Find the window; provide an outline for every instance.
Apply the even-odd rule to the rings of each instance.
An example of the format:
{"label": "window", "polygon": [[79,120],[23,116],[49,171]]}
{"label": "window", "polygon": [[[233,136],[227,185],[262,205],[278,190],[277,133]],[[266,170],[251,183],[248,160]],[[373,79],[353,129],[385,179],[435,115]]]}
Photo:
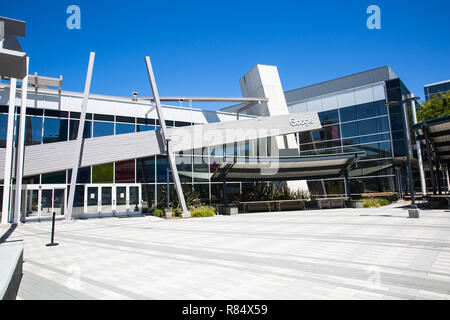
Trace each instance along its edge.
{"label": "window", "polygon": [[92,167],[92,183],[113,183],[114,166],[113,162],[108,164],[98,165]]}
{"label": "window", "polygon": [[137,182],[142,183],[150,183],[155,182],[155,157],[150,157],[146,158],[136,159],[136,172]]}
{"label": "window", "polygon": [[135,131],[135,125],[133,124],[120,123],[116,123],[116,134],[121,134],[134,133]]}
{"label": "window", "polygon": [[319,118],[322,124],[323,125],[336,124],[339,122],[339,118],[338,111],[336,108],[335,110],[332,110],[318,113],[319,117]]}
{"label": "window", "polygon": [[390,120],[391,118],[391,126],[393,131],[398,130],[402,130],[404,129],[402,115],[401,113],[399,114],[397,114],[391,115]]}
{"label": "window", "polygon": [[155,126],[151,125],[144,125],[140,124],[138,125],[137,126],[137,130],[135,131],[140,132],[147,131],[151,131],[155,130]]}
{"label": "window", "polygon": [[341,120],[341,122],[345,122],[349,121],[356,120],[357,114],[356,110],[356,106],[349,106],[351,107],[347,107],[339,109]]}
{"label": "window", "polygon": [[[79,120],[72,120],[71,118],[70,122],[69,135],[69,140],[75,140],[77,139],[79,124]],[[83,134],[83,138],[91,138],[92,126],[92,125],[91,121],[85,121],[84,131]]]}
{"label": "window", "polygon": [[358,130],[358,123],[356,122],[353,122],[349,123],[341,124],[342,136],[345,137],[350,137],[357,136],[359,135]]}
{"label": "window", "polygon": [[114,135],[114,123],[110,122],[104,122],[94,121],[93,126],[93,137],[100,137],[105,136]]}
{"label": "window", "polygon": [[68,133],[68,119],[48,118],[44,118],[44,127],[43,144],[63,141],[67,141]]}
{"label": "window", "polygon": [[385,115],[387,114],[387,110],[386,101],[384,100],[380,100],[375,102],[374,101],[376,113],[377,116]]}
{"label": "window", "polygon": [[378,132],[388,132],[389,130],[388,118],[386,117],[379,117],[381,118],[377,118],[377,122]]}
{"label": "window", "polygon": [[66,171],[63,171],[59,172],[46,174],[42,174],[42,184],[66,184]]}
{"label": "window", "polygon": [[42,142],[42,117],[27,116],[26,119],[26,128],[25,141],[25,145],[32,145],[41,144]]}
{"label": "window", "polygon": [[361,135],[365,135],[377,133],[377,120],[375,119],[371,119],[367,120],[359,121],[358,128],[359,126],[359,134]]}
{"label": "window", "polygon": [[[157,159],[157,182],[167,183],[167,172],[168,164],[167,157],[158,156]],[[169,172],[169,182],[173,182],[172,174],[173,173]]]}
{"label": "window", "polygon": [[[82,168],[78,169],[77,179],[77,183],[90,183],[91,177],[91,167],[84,167],[86,168]],[[68,172],[68,183],[72,182],[71,181],[72,169],[69,169]]]}
{"label": "window", "polygon": [[364,119],[368,118],[373,117],[376,115],[374,102],[373,104],[372,102],[369,103],[361,104],[357,106],[357,118],[360,119]]}
{"label": "window", "polygon": [[0,148],[6,148],[7,129],[8,115],[6,114],[0,114]]}
{"label": "window", "polygon": [[115,182],[118,183],[134,183],[135,181],[135,160],[130,160],[126,161],[116,162],[115,167]]}

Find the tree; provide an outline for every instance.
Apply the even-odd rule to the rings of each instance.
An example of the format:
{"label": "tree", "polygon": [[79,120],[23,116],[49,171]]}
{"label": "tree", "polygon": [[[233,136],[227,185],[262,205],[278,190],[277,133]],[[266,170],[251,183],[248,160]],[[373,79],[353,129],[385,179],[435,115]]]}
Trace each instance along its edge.
{"label": "tree", "polygon": [[432,95],[431,100],[423,103],[418,107],[417,112],[417,119],[419,123],[425,121],[445,116],[450,114],[450,91],[446,92]]}

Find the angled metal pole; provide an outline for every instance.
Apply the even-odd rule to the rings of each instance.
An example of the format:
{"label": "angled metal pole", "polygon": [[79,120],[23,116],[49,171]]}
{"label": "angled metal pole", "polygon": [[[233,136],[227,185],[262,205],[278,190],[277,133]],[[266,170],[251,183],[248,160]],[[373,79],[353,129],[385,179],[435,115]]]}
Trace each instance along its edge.
{"label": "angled metal pole", "polygon": [[16,79],[11,77],[10,84],[9,107],[7,129],[6,145],[5,156],[4,181],[3,196],[2,215],[1,224],[8,224],[10,220],[9,217],[10,211],[11,181],[12,161],[14,132],[13,134],[14,124],[15,103],[16,95]]}
{"label": "angled metal pole", "polygon": [[24,154],[25,129],[27,100],[28,82],[29,56],[26,59],[26,75],[22,82],[22,94],[20,114],[20,124],[18,127],[18,144],[17,148],[16,171],[16,186],[15,195],[14,212],[14,216],[13,223],[16,224],[19,222],[22,197],[21,198],[22,192],[22,180],[23,176]]}
{"label": "angled metal pole", "polygon": [[[160,100],[153,71],[150,59],[147,55],[145,58],[146,65],[151,86],[155,102],[157,113],[160,123],[162,136],[165,143],[168,138],[171,138],[167,134],[167,130],[163,113],[161,109]],[[167,155],[167,159],[169,163],[175,185],[176,191],[181,205],[182,213],[182,217],[190,217],[191,215],[187,208],[181,184],[179,177],[174,155],[172,151],[171,144],[168,144],[168,150],[166,150]]]}
{"label": "angled metal pole", "polygon": [[[423,165],[422,153],[421,149],[421,145],[420,141],[417,137],[417,132],[415,131],[414,133],[416,140],[417,157],[418,157],[419,172],[421,184],[422,197],[426,197],[427,193],[427,190],[425,176]],[[416,105],[416,101],[414,98],[414,93],[413,95],[412,93],[411,98],[413,98],[411,102],[412,104],[411,108],[412,108],[413,123],[417,125]]]}
{"label": "angled metal pole", "polygon": [[83,98],[81,108],[81,112],[78,129],[76,144],[76,153],[74,158],[74,162],[72,167],[71,180],[68,200],[66,214],[66,220],[71,220],[72,218],[73,207],[76,184],[78,172],[81,162],[81,154],[83,139],[84,128],[89,96],[91,82],[94,62],[95,58],[95,52],[91,52],[90,55],[88,68],[87,73]]}

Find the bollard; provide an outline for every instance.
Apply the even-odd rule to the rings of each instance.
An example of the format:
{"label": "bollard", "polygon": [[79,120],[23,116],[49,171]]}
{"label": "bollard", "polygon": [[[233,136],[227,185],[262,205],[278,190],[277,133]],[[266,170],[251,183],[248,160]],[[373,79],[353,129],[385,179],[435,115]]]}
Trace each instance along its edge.
{"label": "bollard", "polygon": [[56,214],[57,213],[53,212],[52,223],[51,241],[50,243],[45,246],[49,246],[48,247],[58,246],[58,243],[54,243],[54,238],[55,222]]}

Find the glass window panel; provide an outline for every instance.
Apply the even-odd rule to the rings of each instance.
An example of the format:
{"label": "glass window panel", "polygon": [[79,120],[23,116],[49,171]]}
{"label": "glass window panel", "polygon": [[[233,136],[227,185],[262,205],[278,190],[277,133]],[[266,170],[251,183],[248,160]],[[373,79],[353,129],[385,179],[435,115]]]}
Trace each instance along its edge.
{"label": "glass window panel", "polygon": [[341,124],[342,136],[345,137],[350,137],[357,136],[359,135],[358,128],[358,122],[353,122],[349,123]]}
{"label": "glass window panel", "polygon": [[347,138],[343,139],[343,144],[346,145],[355,145],[360,144],[360,138],[356,137],[352,138]]}
{"label": "glass window panel", "polygon": [[68,129],[68,119],[50,118],[44,118],[44,128],[43,143],[51,143],[63,141],[67,141]]}
{"label": "glass window panel", "polygon": [[110,122],[104,122],[94,121],[93,126],[93,137],[100,137],[105,136],[114,135],[114,123]]}
{"label": "glass window panel", "polygon": [[114,166],[113,162],[108,164],[98,165],[92,167],[92,183],[113,183]]}
{"label": "glass window panel", "polygon": [[385,100],[382,100],[374,102],[375,106],[376,114],[377,116],[386,115],[387,113],[387,109],[386,102]]}
{"label": "glass window panel", "polygon": [[141,190],[142,194],[142,198],[143,204],[142,202],[143,209],[150,209],[156,206],[155,197],[155,185],[153,184],[142,184]]}
{"label": "glass window panel", "polygon": [[390,139],[390,135],[387,133],[383,134],[379,134],[378,137],[379,141],[391,140]]}
{"label": "glass window panel", "polygon": [[25,141],[25,145],[32,145],[41,144],[42,142],[42,117],[27,116],[26,119],[26,128]]}
{"label": "glass window panel", "polygon": [[135,131],[135,126],[134,124],[116,123],[116,134],[121,134],[134,133]]}
{"label": "glass window panel", "polygon": [[0,114],[0,148],[6,148],[7,127],[8,117],[8,116],[9,115],[1,113],[3,114]]}
{"label": "glass window panel", "polygon": [[42,184],[66,184],[66,171],[61,171],[59,172],[52,173],[46,174],[42,174]]}
{"label": "glass window panel", "polygon": [[209,168],[208,159],[209,158],[198,155],[199,156],[194,156],[194,162],[193,166],[194,176],[194,182],[208,182],[209,180]]}
{"label": "glass window panel", "polygon": [[341,108],[339,109],[341,120],[341,122],[356,120],[357,114],[356,110],[356,106],[351,106],[349,107]]}
{"label": "glass window panel", "polygon": [[156,127],[152,125],[145,125],[139,124],[141,125],[137,125],[137,130],[135,131],[140,132],[147,131],[151,131],[155,130]]}
{"label": "glass window panel", "polygon": [[375,158],[379,158],[379,147],[378,143],[374,144],[370,144],[362,145],[360,147],[361,151],[364,151],[366,154],[366,158],[370,159]]}
{"label": "glass window panel", "polygon": [[191,126],[191,123],[189,122],[179,121],[175,121],[175,127]]}
{"label": "glass window panel", "polygon": [[116,162],[115,167],[115,182],[118,183],[134,183],[135,181],[135,160],[130,160],[126,161]]}
{"label": "glass window panel", "polygon": [[201,201],[205,204],[209,204],[209,185],[207,184],[194,184],[194,191],[198,193],[199,195],[200,201]]}
{"label": "glass window panel", "polygon": [[339,118],[338,111],[336,108],[335,110],[332,110],[318,113],[319,117],[319,118],[322,124],[323,125],[336,124],[339,122]]}
{"label": "glass window panel", "polygon": [[406,156],[406,145],[404,141],[405,140],[395,140],[393,141],[394,153],[394,157],[397,157]]}
{"label": "glass window panel", "polygon": [[360,119],[364,119],[368,118],[373,117],[376,115],[374,102],[373,104],[372,102],[369,103],[361,104],[357,106],[357,118]]}
{"label": "glass window panel", "polygon": [[377,118],[377,122],[378,132],[388,132],[389,130],[388,118],[386,117],[379,117],[381,118]]}
{"label": "glass window panel", "polygon": [[192,182],[192,155],[189,154],[176,157],[176,162],[179,175],[181,183],[182,182]]}
{"label": "glass window panel", "polygon": [[377,133],[377,120],[375,119],[367,119],[369,120],[365,120],[359,121],[358,128],[359,126],[359,134],[361,135],[365,135]]}
{"label": "glass window panel", "polygon": [[142,183],[148,183],[155,182],[155,157],[149,157],[147,158],[141,158],[136,160],[136,164],[137,164],[136,170],[137,182]]}
{"label": "glass window panel", "polygon": [[[158,156],[157,159],[157,182],[167,182],[167,172],[168,164],[167,159],[166,157]],[[169,172],[169,182],[173,182],[172,174],[173,173]]]}
{"label": "glass window panel", "polygon": [[[84,167],[86,168],[82,168],[78,169],[77,179],[77,183],[90,183],[91,177],[91,167]],[[69,169],[68,172],[68,184],[69,182],[70,184],[71,180],[72,169]]]}
{"label": "glass window panel", "polygon": [[[70,120],[69,137],[70,140],[75,140],[77,139],[79,124],[79,120]],[[91,138],[92,124],[92,122],[90,121],[85,121],[85,125],[83,134],[83,138]]]}
{"label": "glass window panel", "polygon": [[402,114],[396,114],[390,116],[391,123],[391,127],[393,131],[398,130],[403,130],[404,126],[403,125],[403,119]]}
{"label": "glass window panel", "polygon": [[378,140],[378,135],[371,135],[369,136],[365,136],[360,138],[360,142],[361,144],[366,143],[377,142]]}
{"label": "glass window panel", "polygon": [[390,142],[379,143],[380,154],[380,158],[385,158],[392,157],[391,144]]}

